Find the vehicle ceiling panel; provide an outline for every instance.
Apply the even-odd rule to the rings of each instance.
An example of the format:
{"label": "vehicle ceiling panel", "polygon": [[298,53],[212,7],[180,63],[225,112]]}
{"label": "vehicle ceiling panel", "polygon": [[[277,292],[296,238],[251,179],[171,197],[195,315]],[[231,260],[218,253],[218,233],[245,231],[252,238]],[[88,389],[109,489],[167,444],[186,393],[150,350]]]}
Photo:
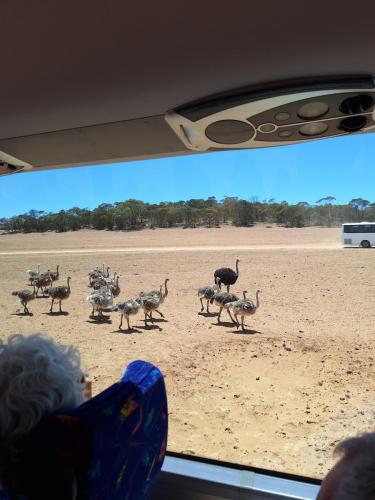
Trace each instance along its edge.
{"label": "vehicle ceiling panel", "polygon": [[0,88],[0,139],[8,138],[160,115],[182,104],[213,94],[244,86],[293,78],[353,74],[375,74],[375,32],[373,25],[375,2],[365,0],[360,3],[316,0],[312,3],[297,1],[272,2],[234,1],[229,3],[207,0],[184,2],[161,0],[157,2],[98,0],[48,0],[3,0],[0,4],[0,15],[2,28],[0,53],[2,68]]}

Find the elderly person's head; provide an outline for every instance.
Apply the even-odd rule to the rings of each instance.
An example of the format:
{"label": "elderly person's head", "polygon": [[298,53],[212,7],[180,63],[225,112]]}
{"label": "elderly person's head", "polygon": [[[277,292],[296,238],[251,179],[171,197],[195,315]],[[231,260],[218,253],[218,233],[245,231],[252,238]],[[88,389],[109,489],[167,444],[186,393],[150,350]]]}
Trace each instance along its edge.
{"label": "elderly person's head", "polygon": [[59,410],[75,407],[83,402],[84,380],[80,365],[80,356],[78,350],[72,346],[63,346],[58,344],[52,339],[41,334],[34,334],[29,336],[17,335],[10,336],[7,341],[0,341],[0,440],[11,442],[14,438],[18,439],[26,434],[38,424],[44,416]]}
{"label": "elderly person's head", "polygon": [[339,444],[334,452],[341,455],[340,459],[327,475],[322,484],[317,500],[375,500],[375,433],[366,433],[361,436],[348,439]]}
{"label": "elderly person's head", "polygon": [[80,356],[76,347],[60,345],[50,338],[41,334],[27,336],[11,335],[6,342],[0,340],[0,490],[3,486],[12,498],[27,498],[31,500],[70,499],[76,498],[77,485],[75,473],[81,450],[79,446],[75,448],[77,453],[69,458],[64,447],[71,446],[71,442],[80,443],[80,428],[64,428],[64,422],[53,418],[51,414],[79,406],[89,395],[84,393],[87,388],[80,366]]}

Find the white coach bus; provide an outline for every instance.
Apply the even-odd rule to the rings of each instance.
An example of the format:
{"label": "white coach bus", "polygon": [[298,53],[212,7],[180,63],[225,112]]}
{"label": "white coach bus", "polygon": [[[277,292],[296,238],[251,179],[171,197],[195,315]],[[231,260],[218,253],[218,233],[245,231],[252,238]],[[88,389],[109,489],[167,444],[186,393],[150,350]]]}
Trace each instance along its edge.
{"label": "white coach bus", "polygon": [[369,248],[375,245],[375,222],[361,222],[359,223],[346,223],[342,225],[342,239],[343,245],[347,245],[360,246],[364,248]]}

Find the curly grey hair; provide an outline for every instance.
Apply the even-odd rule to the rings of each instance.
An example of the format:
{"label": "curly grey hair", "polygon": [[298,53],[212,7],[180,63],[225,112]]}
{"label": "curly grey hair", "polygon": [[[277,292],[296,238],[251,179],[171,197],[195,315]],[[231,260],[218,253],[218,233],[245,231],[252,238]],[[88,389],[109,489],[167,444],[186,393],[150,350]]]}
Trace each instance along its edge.
{"label": "curly grey hair", "polygon": [[80,353],[74,346],[64,346],[57,343],[52,339],[42,334],[35,334],[28,336],[17,334],[9,337],[7,341],[0,341],[0,439],[9,442],[26,434],[39,423],[46,414],[65,409],[78,406],[83,400],[84,382],[80,365]]}
{"label": "curly grey hair", "polygon": [[347,439],[340,443],[335,449],[335,453],[342,455],[351,459],[350,466],[350,470],[341,481],[337,492],[334,498],[336,500],[371,500],[375,499],[375,433],[366,433],[359,436]]}

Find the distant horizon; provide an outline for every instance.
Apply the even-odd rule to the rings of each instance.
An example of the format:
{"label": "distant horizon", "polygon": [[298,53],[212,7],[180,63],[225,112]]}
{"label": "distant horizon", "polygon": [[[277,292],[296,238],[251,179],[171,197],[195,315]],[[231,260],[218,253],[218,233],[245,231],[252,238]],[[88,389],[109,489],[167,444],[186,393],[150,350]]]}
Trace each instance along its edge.
{"label": "distant horizon", "polygon": [[[134,200],[149,205],[155,205],[173,203],[185,203],[193,199],[198,200],[195,198],[191,198],[184,200],[173,201],[169,200],[162,200],[158,203],[154,203],[143,200],[132,198],[126,199],[128,200],[115,201],[111,203],[105,201],[100,203],[92,208],[79,206],[78,205],[59,209],[54,212],[49,212],[32,208],[26,212],[14,214],[8,217],[2,217],[0,214],[0,219],[3,218],[7,219],[8,218],[24,215],[29,213],[35,210],[37,212],[43,212],[47,214],[52,213],[57,213],[63,211],[68,211],[72,209],[77,208],[84,210],[92,211],[101,205],[109,205],[113,206],[118,203],[125,203],[130,200]],[[253,196],[253,199],[244,200],[251,203],[268,204],[282,204],[286,202],[289,205],[296,205],[299,203],[308,203],[309,206],[313,208],[319,205],[319,199],[314,203],[309,203],[302,200],[296,203],[290,203],[286,200],[278,200],[274,199],[266,200],[260,200]],[[336,206],[343,206],[348,205],[351,200],[362,198],[360,197],[356,197],[347,202],[339,203],[335,201],[330,201],[329,205]],[[209,197],[198,199],[206,201],[212,198],[216,198],[217,203],[221,204],[225,199],[219,200],[215,195],[210,195]],[[244,199],[234,196],[224,197],[227,198],[233,198],[241,201]],[[324,204],[322,201],[322,207]]]}
{"label": "distant horizon", "polygon": [[137,199],[146,203],[175,202],[193,199],[206,199],[213,195],[219,200],[227,196],[251,201],[254,197],[260,201],[274,199],[278,202],[287,201],[289,205],[304,201],[314,206],[318,200],[328,196],[336,197],[334,204],[347,204],[351,199],[362,198],[374,202],[375,169],[372,165],[375,148],[375,134],[354,134],[356,135],[280,147],[248,150],[239,150],[120,163],[23,173],[0,178],[0,218],[7,218],[34,210],[57,213],[75,207],[92,209],[103,203],[111,204],[129,199]]}

